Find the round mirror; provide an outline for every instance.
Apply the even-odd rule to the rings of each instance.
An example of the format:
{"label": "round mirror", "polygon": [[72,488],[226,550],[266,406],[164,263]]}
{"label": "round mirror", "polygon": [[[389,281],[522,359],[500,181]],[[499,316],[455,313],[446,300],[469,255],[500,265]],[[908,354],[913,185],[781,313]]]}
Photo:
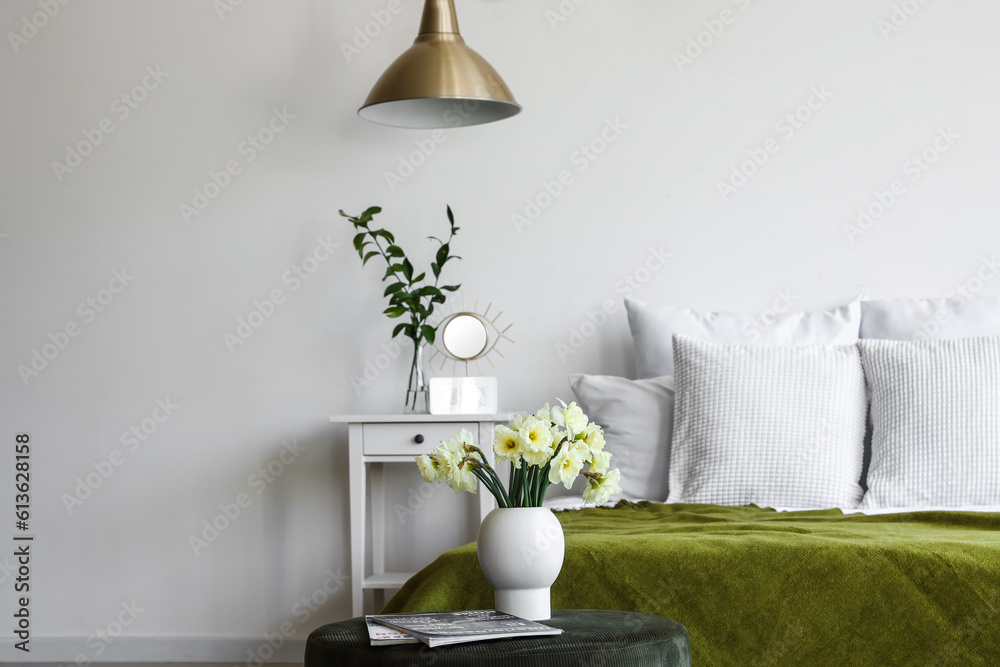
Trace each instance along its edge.
{"label": "round mirror", "polygon": [[484,322],[476,315],[469,313],[457,313],[448,320],[443,327],[442,342],[446,351],[456,359],[466,361],[477,358],[486,350],[488,342],[488,331]]}

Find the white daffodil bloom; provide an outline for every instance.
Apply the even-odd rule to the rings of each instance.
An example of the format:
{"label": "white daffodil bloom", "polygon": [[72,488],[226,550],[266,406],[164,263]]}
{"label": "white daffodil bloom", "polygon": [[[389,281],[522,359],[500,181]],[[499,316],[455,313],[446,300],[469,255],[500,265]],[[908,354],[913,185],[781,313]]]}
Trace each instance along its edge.
{"label": "white daffodil bloom", "polygon": [[590,467],[593,472],[603,474],[607,473],[610,464],[611,454],[605,451],[600,451],[595,453],[590,463]]}
{"label": "white daffodil bloom", "polygon": [[564,443],[562,450],[570,450],[580,455],[580,458],[585,461],[591,458],[591,451],[587,444],[584,440],[575,440]]}
{"label": "white daffodil bloom", "polygon": [[428,455],[422,455],[415,458],[420,473],[427,482],[434,483],[438,481],[437,462]]}
{"label": "white daffodil bloom", "polygon": [[443,482],[448,482],[455,472],[459,465],[461,459],[456,457],[456,452],[447,446],[447,443],[442,442],[441,444],[434,448],[432,454],[438,465],[437,468],[438,479]]}
{"label": "white daffodil bloom", "polygon": [[521,464],[520,452],[528,447],[523,441],[519,433],[506,426],[498,425],[495,430],[494,451],[498,462],[510,461],[515,467],[519,469]]}
{"label": "white daffodil bloom", "polygon": [[[445,482],[457,493],[464,491],[472,493],[477,493],[477,477],[472,473],[469,463],[463,460],[470,455],[465,446],[472,443],[471,433],[464,429],[457,436],[446,443],[442,443],[434,451],[434,457],[438,462],[438,476],[440,480]],[[471,454],[474,458],[478,458],[478,454]]]}
{"label": "white daffodil bloom", "polygon": [[527,417],[524,415],[516,414],[513,419],[510,425],[510,428],[515,431],[519,431],[521,429],[523,422]]}
{"label": "white daffodil bloom", "polygon": [[584,440],[592,453],[597,453],[603,451],[605,444],[604,434],[600,426],[592,422],[586,426],[583,432]]}
{"label": "white daffodil bloom", "polygon": [[566,407],[564,403],[563,405],[552,406],[550,410],[550,420],[556,427],[565,427],[564,411]]}
{"label": "white daffodil bloom", "polygon": [[[549,485],[559,483],[570,489],[580,475],[587,477],[583,495],[585,503],[602,505],[620,491],[620,470],[609,470],[612,454],[605,451],[605,435],[600,426],[589,422],[588,417],[576,403],[568,404],[558,399],[559,406],[546,404],[533,414],[516,415],[509,426],[496,425],[492,445],[495,457],[487,457],[476,444],[472,433],[465,428],[448,441],[441,441],[431,454],[414,457],[420,474],[428,482],[446,483],[457,493],[466,492],[477,493],[480,480],[501,505],[515,507],[533,506],[541,502]],[[498,463],[510,462],[519,472],[512,479],[515,493],[509,496],[504,489],[505,484],[491,464],[494,459]],[[528,466],[544,469],[549,464],[548,474],[543,475]]]}
{"label": "white daffodil bloom", "polygon": [[575,437],[585,430],[589,421],[587,416],[577,404],[574,402],[569,404],[563,411],[562,417],[568,432]]}
{"label": "white daffodil bloom", "polygon": [[563,447],[560,451],[552,460],[549,475],[549,481],[554,484],[563,483],[566,489],[570,489],[581,470],[584,463],[584,459],[582,453],[578,450],[572,447]]}
{"label": "white daffodil bloom", "polygon": [[548,422],[529,416],[524,419],[518,433],[525,447],[521,452],[521,456],[531,465],[542,466],[549,461],[553,454],[551,429]]}
{"label": "white daffodil bloom", "polygon": [[597,481],[591,480],[583,494],[584,501],[588,503],[593,503],[598,506],[603,505],[608,502],[611,496],[622,491],[619,485],[620,477],[620,472],[617,468],[609,472]]}
{"label": "white daffodil bloom", "polygon": [[472,472],[467,462],[458,468],[448,481],[449,486],[457,493],[466,492],[476,494],[478,486],[478,479]]}
{"label": "white daffodil bloom", "polygon": [[563,439],[567,437],[567,434],[565,430],[557,426],[553,426],[551,429],[552,439],[552,448],[555,449]]}

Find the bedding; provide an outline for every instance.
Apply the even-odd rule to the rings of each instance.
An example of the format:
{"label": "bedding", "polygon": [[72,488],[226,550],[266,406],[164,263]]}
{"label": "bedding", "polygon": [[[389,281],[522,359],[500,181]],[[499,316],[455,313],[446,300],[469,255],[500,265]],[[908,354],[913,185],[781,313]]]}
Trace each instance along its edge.
{"label": "bedding", "polygon": [[676,411],[671,460],[668,502],[731,505],[779,505],[803,508],[828,507],[856,507],[862,499],[861,477],[867,407],[864,375],[857,346],[766,347],[717,343],[675,334]]}
{"label": "bedding", "polygon": [[674,379],[670,376],[640,380],[633,380],[611,376],[574,374],[569,376],[570,385],[582,410],[603,429],[606,441],[615,443],[613,465],[620,470],[622,494],[611,497],[616,501],[622,499],[637,501],[644,500],[665,501],[668,490],[668,476],[674,409]]}
{"label": "bedding", "polygon": [[833,310],[787,313],[795,299],[793,295],[788,295],[784,303],[759,315],[702,311],[694,309],[649,304],[629,298],[625,299],[628,321],[633,340],[638,379],[674,375],[672,336],[677,333],[722,343],[735,343],[765,346],[848,345],[857,342],[861,323],[861,297]]}
{"label": "bedding", "polygon": [[865,339],[919,340],[928,338],[947,339],[1000,335],[1000,296],[978,296],[922,299],[902,298],[861,302],[861,315],[860,338]]}
{"label": "bedding", "polygon": [[871,413],[873,426],[872,458],[868,476],[868,488],[861,506],[871,508],[910,505],[959,505],[1000,503],[1000,337],[945,340],[898,341],[886,340],[864,340],[859,343],[865,374],[872,389]]}
{"label": "bedding", "polygon": [[[669,617],[686,625],[691,637],[694,664],[701,666],[773,665],[993,665],[1000,652],[1000,513],[920,512],[869,516],[832,510],[779,512],[754,506],[673,505],[621,502],[613,508],[594,508],[556,513],[567,537],[564,567],[552,590],[552,608],[593,608],[637,611]],[[386,606],[385,613],[493,608],[492,591],[480,572],[474,543],[447,552],[407,582]]]}

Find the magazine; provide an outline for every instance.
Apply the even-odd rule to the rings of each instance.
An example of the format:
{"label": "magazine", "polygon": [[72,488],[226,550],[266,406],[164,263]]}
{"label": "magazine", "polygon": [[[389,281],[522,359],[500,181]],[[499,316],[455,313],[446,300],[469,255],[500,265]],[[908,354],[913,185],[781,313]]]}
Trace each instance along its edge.
{"label": "magazine", "polygon": [[380,624],[373,621],[373,617],[368,614],[365,619],[370,639],[370,646],[383,646],[416,643],[420,643],[418,639],[408,634]]}
{"label": "magazine", "polygon": [[409,634],[431,647],[492,639],[519,638],[561,634],[563,630],[492,610],[386,615],[376,615],[371,618],[378,623]]}

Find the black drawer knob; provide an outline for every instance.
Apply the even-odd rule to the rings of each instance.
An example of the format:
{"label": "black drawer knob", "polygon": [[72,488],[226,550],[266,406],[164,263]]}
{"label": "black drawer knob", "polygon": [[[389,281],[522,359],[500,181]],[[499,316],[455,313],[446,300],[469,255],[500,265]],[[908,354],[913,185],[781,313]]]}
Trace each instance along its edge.
{"label": "black drawer knob", "polygon": [[421,444],[423,443],[425,439],[423,435],[421,434],[417,434],[413,439],[416,444]]}

